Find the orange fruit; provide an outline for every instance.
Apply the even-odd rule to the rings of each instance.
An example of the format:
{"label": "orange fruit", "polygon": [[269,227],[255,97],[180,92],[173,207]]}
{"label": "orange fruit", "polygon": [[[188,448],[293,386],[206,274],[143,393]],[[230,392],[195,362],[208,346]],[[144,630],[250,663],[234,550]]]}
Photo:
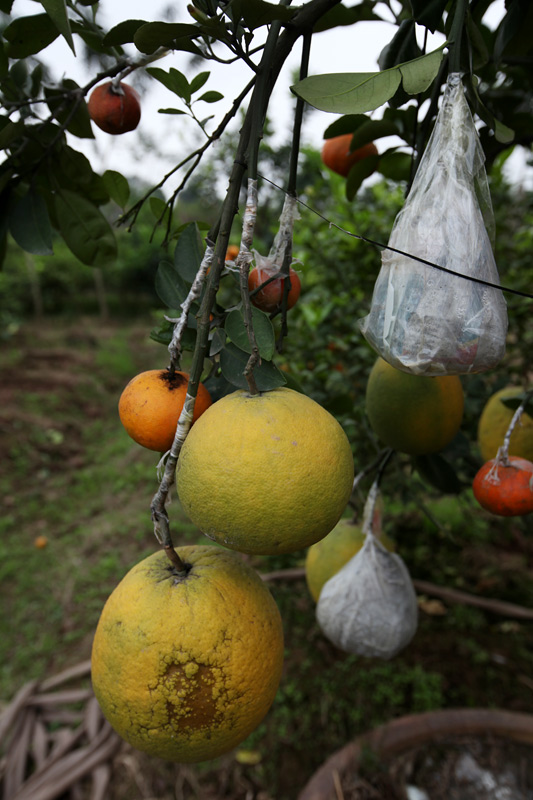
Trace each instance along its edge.
{"label": "orange fruit", "polygon": [[378,151],[375,143],[369,143],[353,151],[350,150],[353,134],[350,133],[326,139],[323,145],[321,153],[322,162],[330,169],[343,177],[347,177],[352,166],[362,160],[370,156],[377,155]]}
{"label": "orange fruit", "polygon": [[[189,377],[187,373],[176,371],[171,379],[169,369],[164,370],[151,370],[140,373],[129,382],[121,394],[118,407],[120,419],[130,437],[146,448],[160,452],[165,452],[171,448],[174,438],[178,421],[186,396]],[[200,382],[194,407],[193,424],[211,403],[211,397],[207,389]]]}
{"label": "orange fruit", "polygon": [[[277,277],[250,298],[253,305],[265,312],[269,313],[281,308],[286,278]],[[278,274],[279,268],[275,265],[261,267],[257,266],[250,271],[248,281],[249,292],[253,292],[266,281]],[[300,295],[301,283],[298,274],[290,267],[289,272],[291,286],[287,298],[287,309],[293,308]]]}
{"label": "orange fruit", "polygon": [[[348,518],[342,518],[326,537],[311,546],[307,552],[305,566],[306,582],[311,595],[316,602],[325,583],[334,575],[360,550],[364,543],[365,537],[361,527]],[[390,539],[381,533],[377,538],[390,551],[394,550],[394,545]]]}
{"label": "orange fruit", "polygon": [[229,245],[227,249],[225,259],[226,261],[231,260],[235,260],[235,259],[239,253],[239,246],[237,245]]}
{"label": "orange fruit", "polygon": [[440,451],[451,442],[459,430],[463,418],[464,400],[462,385],[458,375],[432,377],[415,375],[396,369],[379,357],[370,373],[366,389],[366,411],[371,427],[383,444],[401,452],[413,455],[422,455]]}
{"label": "orange fruit", "polygon": [[135,89],[127,84],[120,82],[117,86],[110,80],[95,87],[90,96],[87,104],[90,117],[97,126],[107,133],[114,135],[119,135],[137,128],[141,115],[141,109],[139,96]]}
{"label": "orange fruit", "polygon": [[[478,442],[482,458],[485,462],[495,458],[498,450],[502,444],[509,425],[514,414],[514,410],[503,404],[502,399],[513,398],[522,395],[524,390],[520,387],[509,386],[498,391],[489,398],[481,414],[478,425]],[[519,421],[512,433],[509,446],[509,453],[533,462],[533,419],[528,413],[522,413]]]}
{"label": "orange fruit", "polygon": [[38,535],[34,540],[34,547],[38,549],[44,549],[48,544],[48,539],[47,537],[43,535]]}
{"label": "orange fruit", "polygon": [[271,593],[255,571],[236,554],[211,546],[186,546],[176,551],[187,567],[186,576],[178,575],[162,551],[156,552],[133,567],[116,587],[106,602],[96,629],[92,651],[92,681],[95,695],[105,716],[119,735],[136,748],[157,757],[176,762],[196,762],[214,758],[234,748],[262,721],[275,696],[281,675],[284,649],[281,616]]}
{"label": "orange fruit", "polygon": [[269,554],[293,552],[313,544],[332,530],[344,511],[352,490],[354,469],[352,452],[347,437],[337,420],[317,403],[300,392],[283,387],[255,395],[240,390],[221,398],[204,413],[188,434],[180,453],[177,468],[177,490],[182,507],[191,520],[203,533],[223,546],[246,553]]}
{"label": "orange fruit", "polygon": [[498,463],[497,459],[491,459],[483,465],[476,475],[473,482],[473,494],[482,507],[494,514],[501,516],[522,516],[533,512],[533,463],[525,459],[515,456],[510,456],[508,460],[510,464]]}

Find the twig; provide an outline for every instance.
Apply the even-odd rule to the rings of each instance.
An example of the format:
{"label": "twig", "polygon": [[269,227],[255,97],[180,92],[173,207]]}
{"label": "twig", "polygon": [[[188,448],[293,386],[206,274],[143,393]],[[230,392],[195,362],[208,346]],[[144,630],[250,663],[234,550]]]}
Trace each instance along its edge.
{"label": "twig", "polygon": [[254,333],[252,311],[248,287],[248,280],[250,264],[253,258],[251,253],[257,212],[257,183],[255,179],[249,178],[247,200],[243,221],[241,241],[238,255],[236,259],[236,265],[239,270],[241,296],[243,311],[243,319],[251,349],[251,353],[244,370],[244,375],[248,383],[250,394],[257,395],[259,391],[253,373],[254,368],[260,361],[259,350]]}
{"label": "twig", "polygon": [[193,303],[200,298],[206,275],[214,257],[214,245],[208,244],[205,251],[203,259],[187,296],[181,305],[182,313],[178,319],[173,319],[165,316],[168,321],[175,323],[172,339],[168,347],[170,358],[170,368],[171,376],[175,369],[179,369],[181,358],[181,343],[184,332],[187,326],[188,315]]}
{"label": "twig", "polygon": [[[441,598],[451,603],[474,606],[490,612],[504,616],[527,620],[533,620],[533,610],[522,606],[490,598],[484,598],[450,588],[438,586],[430,582],[414,579],[413,584],[419,592]],[[306,571],[302,566],[297,568],[283,569],[261,574],[262,580],[266,582],[300,580],[305,578]]]}

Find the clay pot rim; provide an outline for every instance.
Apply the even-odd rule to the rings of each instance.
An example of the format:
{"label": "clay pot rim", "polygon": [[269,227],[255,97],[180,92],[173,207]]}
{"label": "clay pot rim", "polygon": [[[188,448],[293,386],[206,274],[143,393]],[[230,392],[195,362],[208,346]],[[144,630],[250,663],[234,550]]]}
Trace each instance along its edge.
{"label": "clay pot rim", "polygon": [[363,752],[369,749],[380,758],[389,759],[416,747],[453,735],[459,736],[468,735],[498,736],[515,742],[533,745],[533,715],[496,709],[470,708],[439,710],[404,716],[390,721],[360,736],[332,754],[314,774],[298,796],[298,800],[329,800],[335,796],[334,774],[342,776],[348,768],[353,770],[358,768]]}

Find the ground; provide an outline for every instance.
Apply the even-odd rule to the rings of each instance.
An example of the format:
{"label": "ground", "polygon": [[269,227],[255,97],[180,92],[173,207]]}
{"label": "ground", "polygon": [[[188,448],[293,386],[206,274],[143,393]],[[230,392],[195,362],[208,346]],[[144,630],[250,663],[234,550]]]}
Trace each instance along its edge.
{"label": "ground", "polygon": [[[40,321],[23,325],[0,343],[0,434],[2,442],[0,465],[0,600],[4,612],[0,626],[0,704],[4,705],[30,678],[42,678],[89,657],[93,632],[104,600],[128,568],[156,548],[149,513],[150,500],[157,487],[157,455],[132,443],[118,421],[117,404],[122,387],[138,370],[166,365],[166,349],[148,340],[149,319],[113,324],[86,319],[75,321]],[[117,762],[111,800],[140,797],[281,800],[293,799],[325,757],[363,731],[403,714],[444,707],[491,707],[533,713],[533,622],[444,601],[421,595],[420,627],[411,645],[391,662],[369,661],[340,653],[326,641],[316,626],[313,603],[301,578],[285,578],[270,584],[284,620],[286,643],[285,671],[276,700],[266,719],[237,752],[210,764],[187,768],[164,764],[126,749]],[[533,608],[533,539],[530,520],[499,521],[478,510],[469,495],[439,498],[429,494],[424,514],[410,501],[385,503],[385,531],[394,539],[414,578]],[[186,519],[175,500],[169,508],[176,544],[206,540]],[[302,567],[305,553],[288,556],[247,558],[261,572]],[[36,537],[46,537],[44,547],[36,547]]]}

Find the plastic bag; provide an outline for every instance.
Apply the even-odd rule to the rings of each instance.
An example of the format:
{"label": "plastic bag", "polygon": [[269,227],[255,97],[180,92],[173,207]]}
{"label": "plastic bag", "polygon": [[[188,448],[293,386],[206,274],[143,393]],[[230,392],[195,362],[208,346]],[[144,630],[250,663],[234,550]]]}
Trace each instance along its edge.
{"label": "plastic bag", "polygon": [[379,490],[376,481],[371,489],[366,503],[362,529],[366,537],[362,548],[334,575],[322,587],[316,609],[316,618],[323,633],[331,642],[344,651],[368,657],[374,657],[386,660],[394,656],[410,642],[416,631],[418,622],[418,608],[415,590],[407,568],[400,556],[387,550],[376,537],[373,532]]}
{"label": "plastic bag", "polygon": [[[375,285],[369,314],[359,322],[363,335],[384,359],[397,368],[417,374],[444,375],[484,371],[493,368],[504,356],[507,325],[506,303],[502,291],[446,273],[390,250],[382,252],[382,266]],[[421,161],[409,195],[393,226],[389,245],[460,273],[498,284],[499,278],[486,226],[493,228],[491,202],[484,165],[484,156],[464,94],[460,74],[450,75],[432,135]]]}
{"label": "plastic bag", "polygon": [[386,660],[394,656],[410,642],[417,629],[418,613],[416,594],[405,563],[397,554],[387,551],[373,534],[367,534],[363,547],[344,567],[325,583],[321,591],[316,610],[316,615],[320,628],[330,641],[342,650],[363,656],[380,658]]}

